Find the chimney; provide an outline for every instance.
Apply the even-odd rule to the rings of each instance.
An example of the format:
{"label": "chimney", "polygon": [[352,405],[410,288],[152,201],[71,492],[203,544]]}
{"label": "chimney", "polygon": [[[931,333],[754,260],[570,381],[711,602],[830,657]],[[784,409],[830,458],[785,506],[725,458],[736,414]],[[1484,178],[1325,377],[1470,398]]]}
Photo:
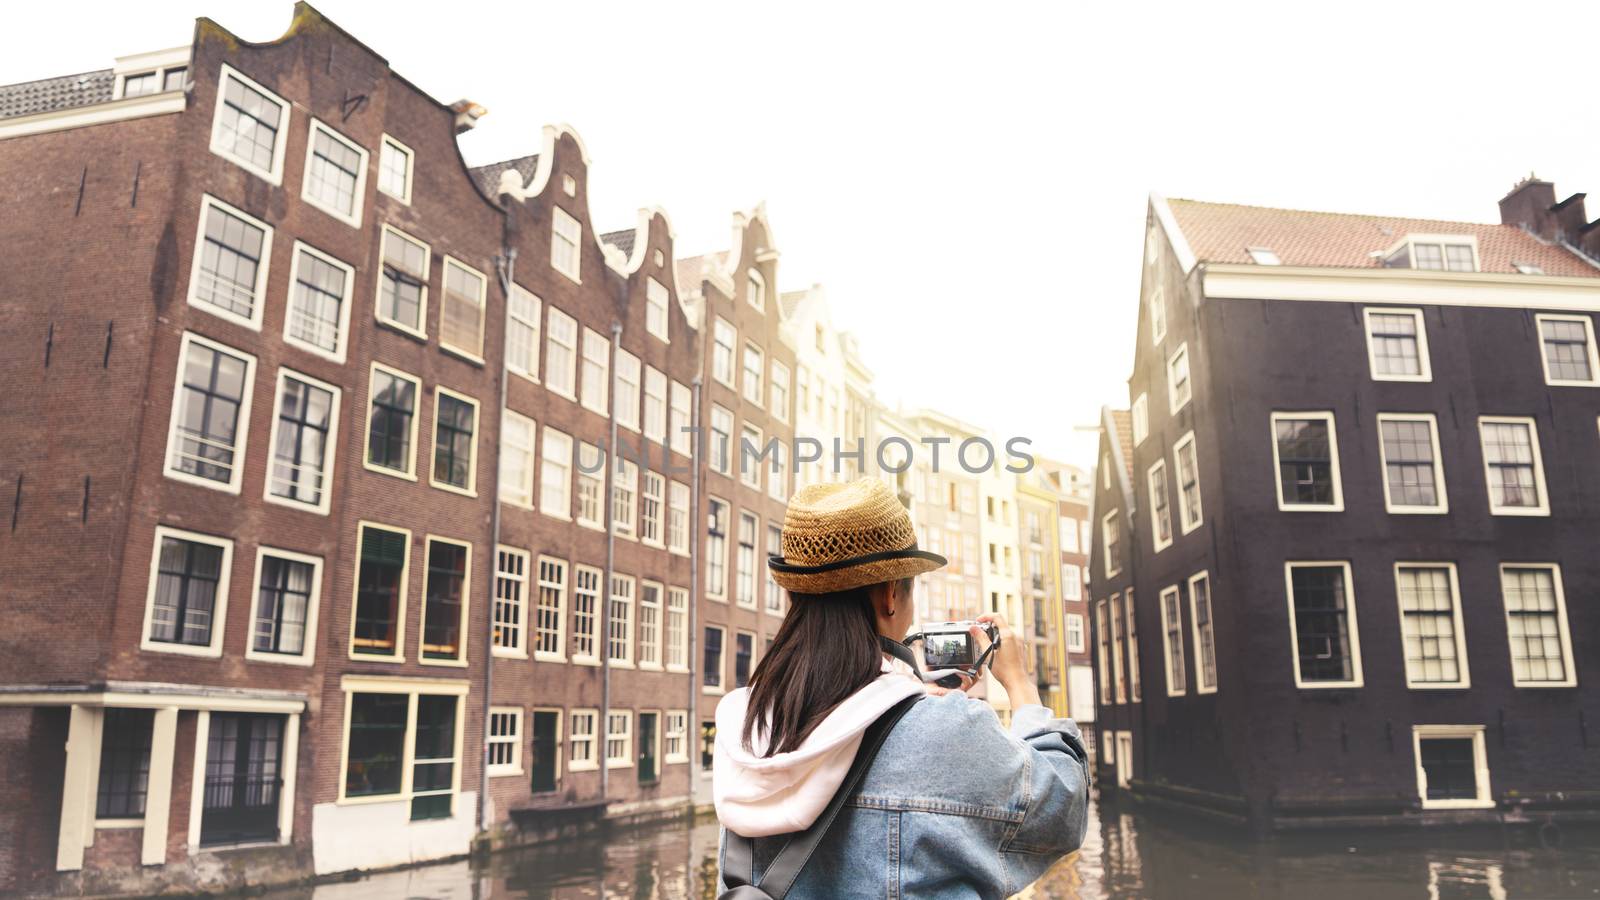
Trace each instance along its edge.
{"label": "chimney", "polygon": [[458,135],[474,128],[478,119],[489,111],[486,108],[470,100],[463,99],[455,102],[450,107],[455,113],[455,128]]}
{"label": "chimney", "polygon": [[1555,220],[1558,238],[1576,245],[1580,234],[1587,224],[1585,209],[1585,193],[1580,192],[1572,195],[1551,207],[1551,211]]}
{"label": "chimney", "polygon": [[1528,178],[1521,181],[1499,202],[1502,224],[1520,226],[1546,240],[1554,239],[1559,227],[1551,208],[1555,205],[1555,189],[1552,183],[1541,180],[1531,174]]}

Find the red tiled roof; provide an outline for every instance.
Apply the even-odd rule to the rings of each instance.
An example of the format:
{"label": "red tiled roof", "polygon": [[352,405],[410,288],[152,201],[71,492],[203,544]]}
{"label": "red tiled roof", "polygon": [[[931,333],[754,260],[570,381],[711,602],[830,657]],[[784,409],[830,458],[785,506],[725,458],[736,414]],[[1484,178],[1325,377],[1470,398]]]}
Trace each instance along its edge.
{"label": "red tiled roof", "polygon": [[1247,247],[1272,249],[1284,265],[1345,268],[1378,268],[1381,261],[1370,254],[1388,250],[1408,233],[1476,236],[1482,272],[1516,273],[1513,263],[1538,266],[1549,276],[1600,277],[1600,270],[1563,246],[1543,242],[1518,226],[1305,211],[1173,199],[1166,201],[1197,260],[1224,263],[1252,264]]}

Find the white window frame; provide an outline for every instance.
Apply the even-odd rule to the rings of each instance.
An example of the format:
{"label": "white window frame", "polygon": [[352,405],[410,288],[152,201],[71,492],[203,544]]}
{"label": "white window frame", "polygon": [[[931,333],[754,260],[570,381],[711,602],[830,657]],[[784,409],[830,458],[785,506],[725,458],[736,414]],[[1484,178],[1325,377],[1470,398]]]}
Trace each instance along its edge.
{"label": "white window frame", "polygon": [[[579,363],[582,331],[577,319],[551,304],[548,308],[548,320],[546,332],[545,365],[545,387],[551,392],[572,401],[577,402],[577,375]],[[563,371],[556,371],[554,365],[556,355],[550,352],[552,346],[559,347],[567,351],[568,364]],[[569,345],[558,338],[558,325],[570,325],[572,339]]]}
{"label": "white window frame", "polygon": [[[1165,459],[1161,458],[1152,463],[1147,470],[1147,488],[1150,504],[1150,521],[1154,552],[1158,553],[1171,546],[1175,539],[1172,520],[1171,485],[1168,478]],[[1159,468],[1162,476],[1162,490],[1167,500],[1165,510],[1167,537],[1163,540],[1160,533],[1159,511],[1161,508],[1157,501],[1156,473]]]}
{"label": "white window frame", "polygon": [[[1191,430],[1174,442],[1174,471],[1177,477],[1175,484],[1180,514],[1180,532],[1186,536],[1203,525],[1203,487],[1199,470],[1197,447],[1195,445],[1195,433]],[[1189,447],[1190,451],[1194,456],[1194,464],[1197,493],[1201,495],[1200,509],[1191,511],[1183,488],[1182,477],[1181,454],[1185,446]]]}
{"label": "white window frame", "polygon": [[[1069,652],[1080,653],[1086,650],[1084,618],[1081,614],[1073,613],[1067,613],[1066,621],[1067,648]],[[1074,626],[1076,626],[1076,640],[1074,640]]]}
{"label": "white window frame", "polygon": [[[424,388],[420,378],[393,367],[374,361],[370,366],[365,398],[366,408],[364,423],[362,461],[366,470],[417,482],[416,463]],[[373,402],[373,386],[375,375],[380,371],[391,377],[409,381],[413,385],[414,408],[411,416],[410,431],[408,442],[408,466],[404,472],[373,464],[370,460],[370,445]]]}
{"label": "white window frame", "polygon": [[[274,400],[271,421],[266,475],[263,481],[263,501],[325,515],[330,512],[336,466],[342,390],[338,387],[287,367],[280,367],[274,385]],[[315,505],[272,494],[273,470],[277,456],[279,433],[278,424],[281,413],[285,382],[289,377],[330,393],[332,397],[329,413],[329,427],[324,453],[321,499]]]}
{"label": "white window frame", "polygon": [[[1487,498],[1491,515],[1504,516],[1550,516],[1550,499],[1545,480],[1537,422],[1533,417],[1499,416],[1480,416],[1478,420],[1479,446],[1484,472]],[[1535,507],[1505,507],[1496,505],[1490,478],[1490,464],[1484,451],[1484,428],[1485,424],[1521,424],[1527,426],[1532,450],[1535,486],[1539,494],[1540,504]]]}
{"label": "white window frame", "polygon": [[[1162,628],[1163,654],[1165,666],[1163,674],[1167,697],[1186,696],[1188,688],[1188,661],[1182,645],[1182,626],[1181,617],[1182,605],[1180,591],[1178,585],[1172,585],[1160,590],[1159,595]],[[1185,675],[1183,685],[1174,690],[1172,675],[1174,668],[1173,648],[1171,639],[1175,623],[1179,639],[1177,666]],[[1173,624],[1168,610],[1177,610],[1180,620]],[[1169,596],[1177,601],[1169,607],[1168,600]]]}
{"label": "white window frame", "polygon": [[[1213,601],[1213,592],[1208,570],[1202,570],[1188,578],[1186,583],[1189,603],[1191,636],[1194,649],[1195,686],[1197,695],[1212,694],[1217,692],[1220,679],[1220,669],[1221,659],[1216,646],[1216,634],[1215,605]],[[1211,654],[1213,662],[1213,681],[1208,685],[1204,676],[1202,641],[1196,602],[1195,585],[1202,580],[1207,585],[1208,619],[1211,624]]]}
{"label": "white window frame", "polygon": [[[471,619],[473,560],[474,544],[469,541],[427,533],[424,537],[421,574],[423,583],[418,630],[417,661],[420,665],[465,668],[469,663],[468,655]],[[423,648],[427,623],[429,559],[431,555],[431,546],[436,543],[449,544],[465,548],[466,553],[464,562],[458,632],[459,653],[455,659],[429,659]]]}
{"label": "white window frame", "polygon": [[[568,598],[571,587],[571,567],[567,561],[540,553],[536,561],[537,568],[530,578],[532,585],[529,624],[529,630],[533,638],[533,658],[537,661],[566,662],[567,617],[569,612]],[[539,618],[543,593],[547,583],[542,574],[547,563],[559,568],[561,575],[556,602],[554,636],[557,650],[553,652],[537,649],[540,643]],[[552,581],[551,587],[558,586]]]}
{"label": "white window frame", "polygon": [[[597,445],[582,441],[577,441],[572,471],[573,479],[574,519],[579,526],[599,531],[606,531],[608,477],[606,470],[608,459],[606,452]],[[585,479],[596,482],[594,517],[586,516],[583,510],[583,483]],[[593,471],[585,471],[591,451],[598,455],[598,468]]]}
{"label": "white window frame", "polygon": [[[662,638],[663,648],[662,659],[667,672],[684,673],[689,672],[689,641],[691,624],[689,620],[689,594],[688,589],[669,585],[666,590],[662,621]],[[668,640],[669,630],[666,625],[675,607],[683,617],[683,628],[676,642]],[[672,662],[673,656],[682,659],[681,663]]]}
{"label": "white window frame", "polygon": [[[630,709],[621,709],[613,708],[608,710],[606,725],[603,735],[605,763],[607,769],[630,768],[634,766],[633,752],[634,740],[634,711]],[[621,755],[612,757],[610,744],[614,741],[621,742]],[[618,721],[626,726],[620,731],[615,731],[613,727]]]}
{"label": "white window frame", "polygon": [[[323,557],[262,545],[257,548],[255,569],[250,591],[249,617],[246,632],[246,659],[270,663],[306,666],[313,665],[318,634],[317,625],[323,575]],[[304,645],[301,654],[289,654],[258,651],[254,648],[255,626],[259,608],[261,574],[267,555],[309,565],[312,569],[311,591],[307,601]]]}
{"label": "white window frame", "polygon": [[1151,326],[1152,346],[1159,346],[1167,334],[1166,313],[1164,302],[1164,288],[1158,284],[1152,291],[1150,297],[1150,309],[1149,313]]}
{"label": "white window frame", "polygon": [[[488,278],[484,273],[446,253],[443,258],[439,303],[439,348],[480,365],[484,363],[483,346],[487,330],[487,294]],[[478,279],[479,288],[476,303],[478,313],[477,348],[462,347],[445,340],[445,307],[449,299],[449,274],[452,267],[460,269]]]}
{"label": "white window frame", "polygon": [[[653,277],[646,277],[646,332],[666,343],[670,343],[670,292],[662,283]],[[651,326],[659,319],[659,329]]]}
{"label": "white window frame", "polygon": [[[1120,560],[1126,538],[1121,534],[1120,523],[1115,521],[1119,513],[1118,509],[1113,509],[1102,517],[1102,567],[1104,575],[1108,580],[1115,577],[1121,573],[1122,567]],[[1113,569],[1109,544],[1104,538],[1107,531],[1112,527],[1114,522],[1118,529],[1118,562],[1117,567]],[[990,543],[990,563],[992,572],[995,563],[993,551],[994,545]]]}
{"label": "white window frame", "polygon": [[[366,676],[347,674],[342,680],[344,714],[341,735],[337,805],[342,806],[402,802],[409,804],[414,798],[413,787],[418,700],[419,696],[451,696],[455,698],[455,740],[452,749],[452,784],[450,789],[452,817],[461,794],[461,771],[464,760],[463,749],[468,688],[467,680],[416,679]],[[377,693],[403,694],[409,697],[406,732],[403,745],[401,786],[397,792],[347,798],[345,791],[348,771],[351,712],[354,694]]]}
{"label": "white window frame", "polygon": [[[722,550],[719,560],[723,577],[720,584],[713,584],[709,574],[712,557],[708,545],[706,555],[707,576],[704,590],[707,598],[725,604],[728,599],[727,582],[729,578],[729,545],[736,539],[732,532],[734,525],[734,509],[730,502],[714,496],[708,496],[706,519],[704,523],[706,527],[704,539],[709,546],[710,540],[709,529],[714,505],[720,504],[725,508],[727,521],[722,536]],[[698,524],[691,520],[691,528],[698,534]]]}
{"label": "white window frame", "polygon": [[[653,443],[666,443],[669,417],[669,380],[664,372],[649,365],[644,365],[643,383],[641,393],[641,426],[644,437]],[[658,399],[659,417],[651,415],[652,398]],[[652,388],[659,388],[658,392]]]}
{"label": "white window frame", "polygon": [[[489,717],[485,724],[486,773],[488,777],[519,776],[523,774],[522,763],[522,745],[524,740],[523,719],[523,711],[521,707],[513,706],[491,706],[488,711]],[[487,763],[490,746],[510,744],[512,750],[510,763],[492,764]],[[493,732],[493,724],[495,716],[509,716],[514,723],[513,734],[496,736]]]}
{"label": "white window frame", "polygon": [[[611,374],[611,342],[598,332],[586,326],[581,329],[580,348],[578,363],[578,388],[581,406],[602,416],[611,417],[611,411],[608,406]],[[597,367],[598,373],[591,386],[584,376],[584,368],[590,365]],[[591,347],[602,348],[598,358],[590,359]]]}
{"label": "white window frame", "polygon": [[[713,321],[712,346],[712,377],[716,382],[734,390],[739,365],[736,359],[739,344],[737,329],[729,322],[720,316],[715,316]],[[721,351],[724,346],[721,339],[725,332],[729,338],[729,343],[725,344],[727,351],[727,373],[719,372],[718,362],[721,358]]]}
{"label": "white window frame", "polygon": [[[759,563],[759,550],[761,539],[761,521],[759,516],[749,509],[739,510],[735,522],[729,523],[739,529],[732,535],[735,545],[735,605],[743,609],[756,610],[760,604],[758,596],[759,585],[756,570]],[[751,565],[748,573],[741,571],[744,528],[747,523],[751,526]],[[745,581],[746,573],[749,579],[747,596]]]}
{"label": "white window frame", "polygon": [[[668,513],[668,481],[664,475],[648,469],[641,469],[637,498],[638,508],[638,538],[641,544],[652,547],[665,548],[665,535]],[[646,525],[650,520],[645,513],[645,503],[646,499],[655,501],[654,536],[648,535]],[[653,484],[655,491],[651,490]]]}
{"label": "white window frame", "polygon": [[[1380,477],[1383,487],[1386,511],[1392,514],[1445,514],[1450,512],[1436,416],[1432,413],[1377,413],[1377,434],[1380,459]],[[1387,460],[1382,425],[1388,421],[1401,422],[1426,421],[1429,431],[1433,457],[1433,473],[1438,504],[1432,506],[1412,506],[1396,504],[1393,500],[1387,468]]]}
{"label": "white window frame", "polygon": [[[606,658],[612,667],[631,669],[635,667],[636,652],[635,648],[636,630],[635,616],[638,598],[638,580],[631,576],[613,573],[606,587],[604,599],[607,606],[601,619]],[[621,655],[613,655],[611,629],[619,626],[622,633],[620,639]],[[625,614],[620,616],[611,611],[610,604],[619,604],[625,608]],[[627,592],[619,592],[617,587],[626,585]]]}
{"label": "white window frame", "polygon": [[[1279,512],[1342,512],[1344,508],[1335,415],[1332,411],[1275,411],[1268,417],[1274,464],[1273,477]],[[1323,420],[1327,424],[1330,459],[1330,475],[1332,483],[1332,502],[1328,504],[1311,504],[1286,502],[1283,493],[1280,452],[1276,427],[1281,420],[1300,420]]]}
{"label": "white window frame", "polygon": [[[581,284],[581,266],[583,229],[581,224],[575,217],[559,206],[553,206],[551,224],[551,252],[550,257],[551,267],[576,283]],[[571,268],[566,268],[559,264],[560,253],[557,248],[563,243],[571,245]]]}
{"label": "white window frame", "polygon": [[[1401,657],[1407,688],[1415,690],[1451,690],[1470,689],[1471,683],[1465,633],[1462,618],[1462,602],[1456,564],[1452,562],[1408,560],[1394,562],[1393,569],[1395,584],[1395,606],[1399,624],[1399,634],[1401,642]],[[1410,664],[1405,652],[1405,624],[1406,614],[1401,602],[1400,577],[1402,569],[1447,569],[1451,597],[1455,647],[1459,673],[1458,681],[1452,682],[1418,681],[1414,679]]]}
{"label": "white window frame", "polygon": [[1101,599],[1094,605],[1095,637],[1095,650],[1094,656],[1097,666],[1098,699],[1100,706],[1112,706],[1111,648],[1112,644],[1109,626],[1109,605],[1107,599]]}
{"label": "white window frame", "polygon": [[[411,201],[414,176],[415,155],[412,149],[386,132],[382,137],[380,147],[378,190],[404,204],[409,205]],[[398,194],[384,188],[382,175],[384,158],[391,153],[398,154],[405,159],[405,172],[403,192]]]}
{"label": "white window frame", "polygon": [[[745,400],[760,406],[765,400],[765,377],[766,358],[764,350],[752,341],[745,341],[740,366],[741,394]],[[754,363],[753,372],[751,365],[752,359]]]}
{"label": "white window frame", "polygon": [[[713,403],[711,411],[710,420],[710,451],[708,455],[708,469],[722,475],[729,475],[732,470],[732,464],[737,438],[735,434],[735,418],[732,412],[718,404]],[[727,445],[719,461],[717,449],[716,436],[720,433],[726,435]],[[725,422],[727,427],[725,431],[718,428],[719,422]]]}
{"label": "white window frame", "polygon": [[[598,745],[599,733],[600,711],[594,708],[574,708],[567,713],[569,737],[570,742],[574,745],[581,743],[589,746],[588,760],[579,760],[576,753],[569,753],[567,770],[571,772],[590,771],[598,771],[600,755],[604,749]],[[586,718],[590,726],[586,732],[580,732],[578,724]]]}
{"label": "white window frame", "polygon": [[[378,276],[375,280],[374,315],[378,322],[423,340],[427,339],[427,320],[432,251],[430,245],[386,223],[381,226],[377,266]],[[401,240],[421,248],[423,253],[423,268],[419,276],[422,283],[419,298],[418,322],[415,327],[386,316],[383,311],[383,292],[384,282],[382,271],[384,263],[383,246],[391,233]]]}
{"label": "white window frame", "polygon": [[[1419,800],[1422,808],[1426,810],[1441,809],[1487,809],[1496,806],[1492,793],[1485,746],[1485,725],[1413,725],[1413,750]],[[1427,795],[1426,774],[1421,761],[1421,742],[1425,739],[1470,739],[1473,743],[1477,798],[1470,800],[1428,800]]]}
{"label": "white window frame", "polygon": [[[664,530],[669,552],[683,556],[688,556],[695,527],[690,490],[687,485],[669,480]],[[674,514],[680,512],[683,517],[683,526],[674,534],[672,519]],[[681,503],[675,502],[678,497],[682,499]]]}
{"label": "white window frame", "polygon": [[[728,662],[730,646],[727,640],[729,633],[728,627],[720,624],[700,624],[701,630],[715,630],[721,632],[721,637],[717,671],[719,679],[717,686],[705,685],[704,680],[704,671],[701,671],[699,680],[702,694],[713,695],[724,695],[728,689]],[[695,661],[703,665],[704,643],[698,643],[694,645],[700,647],[702,651],[702,659]]]}
{"label": "white window frame", "polygon": [[[529,613],[533,606],[529,601],[533,590],[537,587],[537,573],[532,569],[536,562],[529,551],[501,544],[496,546],[494,561],[494,587],[490,612],[491,637],[490,644],[492,657],[526,659],[529,655],[528,647],[532,637],[530,624],[532,620]],[[498,643],[494,638],[496,609],[503,602],[500,595],[500,586],[502,579],[519,584],[517,600],[515,604],[518,620],[516,645]],[[506,572],[501,567],[501,556],[520,558],[522,562],[522,573],[520,577]]]}
{"label": "white window frame", "polygon": [[1132,405],[1131,414],[1132,433],[1135,448],[1141,445],[1148,436],[1148,394],[1142,391],[1135,399]]}
{"label": "white window frame", "polygon": [[[768,385],[769,409],[778,421],[787,423],[790,417],[789,410],[791,394],[791,371],[786,364],[774,358],[769,360]],[[781,380],[777,377],[779,372],[783,373]],[[781,403],[778,394],[781,389],[782,394]]]}
{"label": "white window frame", "polygon": [[[1347,560],[1291,560],[1284,563],[1285,583],[1294,681],[1297,689],[1305,690],[1342,689],[1356,689],[1364,686],[1364,677],[1361,654],[1356,602],[1351,565]],[[1297,626],[1294,607],[1293,570],[1301,567],[1339,567],[1343,569],[1345,597],[1348,617],[1352,679],[1347,681],[1307,682],[1302,680],[1298,645]]]}
{"label": "white window frame", "polygon": [[[1363,308],[1363,322],[1369,366],[1369,375],[1373,381],[1431,382],[1431,362],[1428,345],[1425,318],[1420,308],[1380,307]],[[1416,375],[1382,374],[1377,370],[1372,321],[1373,315],[1408,315],[1415,319],[1417,349],[1420,373]]]}
{"label": "white window frame", "polygon": [[[273,185],[280,185],[282,181],[288,129],[291,123],[291,105],[277,94],[224,62],[220,68],[209,147],[211,152],[241,167]],[[226,82],[229,77],[236,79],[279,107],[281,114],[274,145],[270,169],[264,169],[220,146],[218,142],[223,125],[224,97]]]}
{"label": "white window frame", "polygon": [[[284,324],[282,338],[286,344],[341,365],[345,362],[350,341],[350,312],[354,295],[355,269],[348,264],[300,240],[295,240],[292,250],[289,285],[285,301]],[[341,297],[335,349],[330,351],[300,339],[291,334],[290,321],[293,309],[300,262],[302,253],[307,253],[344,272],[345,276],[343,293]]]}
{"label": "white window frame", "polygon": [[734,456],[737,461],[737,472],[739,480],[743,485],[759,492],[762,488],[762,475],[764,466],[755,457],[756,453],[747,453],[745,449],[747,440],[754,434],[753,449],[759,452],[764,446],[764,435],[760,427],[749,421],[740,424]]}
{"label": "white window frame", "polygon": [[[256,331],[261,331],[267,297],[268,277],[275,231],[272,226],[240,209],[209,194],[202,194],[199,210],[196,237],[193,247],[190,273],[186,296],[187,304],[207,313]],[[244,317],[201,300],[197,297],[205,240],[207,220],[212,207],[238,218],[263,231],[261,258],[258,263],[255,283],[252,290],[252,315]]]}
{"label": "white window frame", "polygon": [[[507,370],[535,384],[540,384],[539,368],[544,337],[542,323],[544,305],[540,297],[519,285],[513,283],[506,307],[508,333],[514,323],[531,331],[529,358],[524,360],[514,360],[509,352],[509,340],[506,362]],[[516,313],[513,298],[531,305],[532,318]]]}
{"label": "white window frame", "polygon": [[676,380],[669,380],[668,423],[668,443],[672,451],[687,457],[692,454],[696,433],[686,429],[696,427],[692,420],[692,395],[689,388]]}
{"label": "white window frame", "polygon": [[[614,417],[618,425],[636,433],[641,432],[641,407],[644,383],[644,366],[638,356],[618,346],[614,354],[615,358],[612,367],[614,399]],[[631,377],[625,374],[626,370],[631,370]]]}
{"label": "white window frame", "polygon": [[[663,749],[662,759],[664,764],[686,764],[690,761],[688,739],[689,734],[688,723],[688,711],[683,709],[663,711],[661,730]],[[678,739],[681,752],[675,753],[670,752],[671,741],[675,735]],[[672,727],[675,720],[678,724],[676,728]]]}
{"label": "white window frame", "polygon": [[[476,470],[479,459],[479,442],[484,428],[480,404],[475,398],[440,385],[435,385],[430,449],[429,460],[429,483],[432,487],[469,497],[476,497]],[[468,483],[464,488],[435,480],[433,463],[437,448],[440,400],[445,395],[471,406],[473,410],[473,432],[469,448]]]}
{"label": "white window frame", "polygon": [[[1535,337],[1538,342],[1544,383],[1548,386],[1564,386],[1595,387],[1600,386],[1600,353],[1597,349],[1593,321],[1589,315],[1581,314],[1559,314],[1541,313],[1535,315]],[[1547,322],[1578,322],[1582,324],[1585,332],[1587,357],[1591,376],[1590,380],[1552,379],[1550,375],[1550,363],[1542,326]]]}
{"label": "white window frame", "polygon": [[1505,575],[1507,569],[1545,568],[1551,570],[1560,642],[1568,677],[1561,681],[1534,681],[1517,679],[1512,665],[1513,686],[1517,688],[1573,688],[1578,686],[1576,671],[1577,662],[1573,652],[1564,593],[1564,581],[1560,564],[1550,562],[1502,562],[1498,568],[1500,580],[1500,606],[1506,623],[1508,662],[1510,664],[1510,630],[1511,614],[1505,598]]}
{"label": "white window frame", "polygon": [[603,632],[605,609],[604,604],[608,602],[609,586],[605,581],[604,572],[597,567],[575,563],[569,570],[570,585],[568,592],[568,605],[572,612],[573,626],[569,634],[575,639],[579,633],[576,627],[579,589],[579,576],[588,573],[593,575],[595,587],[593,594],[594,605],[591,611],[591,654],[579,654],[575,648],[571,651],[570,660],[575,664],[599,666],[605,647],[606,636]]}
{"label": "white window frame", "polygon": [[[169,420],[163,462],[163,473],[166,478],[236,495],[241,493],[248,448],[248,436],[258,360],[254,355],[243,352],[190,331],[184,331],[176,361],[172,402],[169,408]],[[195,344],[242,359],[246,362],[243,389],[237,420],[237,430],[233,449],[234,455],[229,481],[225,483],[179,471],[172,466],[179,439],[178,428],[180,407],[184,386],[184,372],[189,349]]]}
{"label": "white window frame", "polygon": [[[360,229],[362,222],[367,174],[369,167],[369,151],[361,145],[312,115],[309,123],[302,183],[301,200],[351,227]],[[312,158],[315,151],[315,141],[319,131],[325,133],[334,141],[357,153],[359,162],[352,198],[352,210],[346,213],[324,203],[312,193]]]}
{"label": "white window frame", "polygon": [[[613,469],[611,473],[611,530],[618,537],[629,540],[637,540],[641,492],[641,470],[637,463],[620,453],[613,456]],[[629,495],[627,504],[619,502],[618,492]]]}
{"label": "white window frame", "polygon": [[[1169,415],[1175,415],[1192,401],[1193,392],[1192,369],[1187,351],[1187,343],[1181,343],[1168,360],[1166,369],[1169,401]],[[1181,403],[1178,398],[1178,380],[1174,377],[1180,360],[1182,360],[1184,392]]]}
{"label": "white window frame", "polygon": [[[226,625],[234,541],[230,539],[158,524],[154,530],[139,648],[145,651],[212,658],[221,658]],[[218,547],[222,553],[212,617],[210,642],[203,646],[151,640],[150,636],[153,619],[153,608],[158,584],[162,542],[169,538]]]}
{"label": "white window frame", "polygon": [[1124,662],[1124,632],[1121,624],[1125,608],[1120,594],[1114,593],[1101,603],[1106,607],[1109,626],[1108,637],[1111,654],[1110,659],[1112,674],[1114,705],[1126,705],[1127,695]]}
{"label": "white window frame", "polygon": [[[634,658],[638,668],[644,670],[659,671],[663,670],[665,642],[665,598],[666,586],[661,582],[648,579],[639,579],[634,610]],[[643,633],[646,608],[655,610],[654,641],[647,640]],[[652,589],[656,600],[652,603],[647,600]],[[647,659],[646,649],[653,650],[653,659]]]}
{"label": "white window frame", "polygon": [[[499,502],[530,510],[535,509],[536,493],[538,482],[536,474],[540,461],[537,449],[538,426],[535,419],[505,407],[501,424],[498,469]],[[513,422],[526,423],[528,442],[526,448],[509,448],[507,436],[511,430],[505,426]],[[517,483],[507,468],[525,449],[524,464],[521,483]]]}
{"label": "white window frame", "polygon": [[[404,653],[409,594],[409,583],[413,568],[412,557],[415,546],[412,530],[376,521],[363,519],[357,521],[357,539],[353,549],[354,560],[351,590],[350,623],[346,641],[346,655],[348,659],[399,663],[404,662]],[[405,543],[396,609],[395,646],[392,653],[362,653],[355,650],[356,609],[359,603],[361,550],[366,529],[404,535]]]}
{"label": "white window frame", "polygon": [[745,297],[747,304],[758,311],[765,312],[766,280],[758,270],[752,267],[747,270],[746,274]]}

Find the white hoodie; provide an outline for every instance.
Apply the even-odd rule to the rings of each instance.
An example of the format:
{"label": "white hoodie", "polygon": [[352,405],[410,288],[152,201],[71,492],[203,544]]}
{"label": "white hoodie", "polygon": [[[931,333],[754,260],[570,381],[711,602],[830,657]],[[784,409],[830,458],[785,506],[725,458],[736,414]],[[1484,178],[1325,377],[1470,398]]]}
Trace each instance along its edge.
{"label": "white hoodie", "polygon": [[746,687],[724,696],[716,711],[717,740],[713,772],[713,797],[720,823],[737,834],[752,838],[800,831],[810,826],[836,793],[851,766],[866,727],[902,699],[925,691],[922,682],[905,663],[885,657],[881,675],[841,703],[811,732],[797,749],[763,758],[766,741],[761,727],[752,735],[753,753],[743,747],[743,730],[750,696]]}

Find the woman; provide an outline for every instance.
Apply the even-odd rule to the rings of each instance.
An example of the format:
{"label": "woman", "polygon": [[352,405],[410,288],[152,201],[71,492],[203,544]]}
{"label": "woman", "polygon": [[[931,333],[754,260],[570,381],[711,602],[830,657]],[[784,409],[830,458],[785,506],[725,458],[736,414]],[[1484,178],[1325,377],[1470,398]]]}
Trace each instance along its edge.
{"label": "woman", "polygon": [[945,565],[945,558],[918,549],[907,510],[880,480],[864,479],[848,484],[819,484],[800,489],[789,503],[782,538],[783,555],[768,560],[775,580],[791,593],[791,608],[747,688],[732,692],[718,705],[714,781],[715,806],[725,830],[753,839],[753,872],[740,872],[736,884],[758,878],[792,834],[810,827],[841,786],[867,727],[901,700],[927,692],[891,730],[862,782],[800,872],[788,897],[1001,898],[1027,887],[1061,856],[1077,848],[1085,830],[1088,773],[1080,732],[1071,720],[1051,718],[1026,672],[1022,644],[995,613],[978,618],[1001,628],[1001,641],[989,667],[1014,707],[1011,730],[1003,729],[990,705],[958,691],[929,690],[911,666],[885,652],[882,640],[900,641],[913,623],[912,578]]}

